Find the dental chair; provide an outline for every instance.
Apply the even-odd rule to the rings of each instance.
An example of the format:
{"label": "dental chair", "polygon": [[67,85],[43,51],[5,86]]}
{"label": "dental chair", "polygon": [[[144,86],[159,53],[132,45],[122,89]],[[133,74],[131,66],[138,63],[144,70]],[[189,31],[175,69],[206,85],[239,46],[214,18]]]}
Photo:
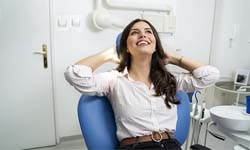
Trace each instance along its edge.
{"label": "dental chair", "polygon": [[[78,116],[83,136],[86,144],[89,150],[96,150],[103,149],[114,150],[119,146],[119,142],[116,136],[116,125],[114,116],[113,111],[111,105],[109,101],[106,97],[88,96],[82,95],[79,102],[78,107]],[[185,141],[188,135],[189,130],[190,118],[190,114],[189,99],[186,93],[182,92],[177,92],[176,98],[182,102],[177,107],[178,118],[176,130],[174,137],[180,142],[181,146]]]}

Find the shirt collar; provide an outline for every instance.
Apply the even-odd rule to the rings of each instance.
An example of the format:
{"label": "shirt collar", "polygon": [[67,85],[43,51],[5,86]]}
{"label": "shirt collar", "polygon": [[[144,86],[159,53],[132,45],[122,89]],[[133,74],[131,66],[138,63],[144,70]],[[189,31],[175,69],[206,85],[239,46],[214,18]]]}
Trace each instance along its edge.
{"label": "shirt collar", "polygon": [[128,74],[128,70],[126,66],[125,69],[124,69],[122,74],[123,76],[127,76]]}
{"label": "shirt collar", "polygon": [[[135,82],[139,82],[137,81],[136,81],[132,78],[130,77],[128,71],[127,67],[126,66],[122,74],[122,75],[128,78],[128,80]],[[153,83],[151,83],[150,88],[150,89],[154,89],[154,87]]]}
{"label": "shirt collar", "polygon": [[122,75],[126,77],[131,81],[135,82],[135,80],[130,77],[128,71],[127,67],[126,66],[122,74]]}

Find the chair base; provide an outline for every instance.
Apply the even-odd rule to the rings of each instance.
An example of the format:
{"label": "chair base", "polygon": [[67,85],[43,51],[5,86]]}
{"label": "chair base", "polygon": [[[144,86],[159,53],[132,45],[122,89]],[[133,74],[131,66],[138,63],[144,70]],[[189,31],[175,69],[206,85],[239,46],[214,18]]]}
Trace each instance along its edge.
{"label": "chair base", "polygon": [[209,148],[201,145],[199,144],[193,144],[195,145],[191,145],[190,148],[192,150],[213,150]]}

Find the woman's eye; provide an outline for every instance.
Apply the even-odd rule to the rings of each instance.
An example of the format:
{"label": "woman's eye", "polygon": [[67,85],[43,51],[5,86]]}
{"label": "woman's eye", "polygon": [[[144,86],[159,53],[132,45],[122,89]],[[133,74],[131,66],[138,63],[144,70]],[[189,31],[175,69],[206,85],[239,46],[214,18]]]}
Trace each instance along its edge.
{"label": "woman's eye", "polygon": [[136,31],[134,31],[129,34],[133,35],[139,33]]}
{"label": "woman's eye", "polygon": [[152,34],[152,31],[148,30],[145,32],[148,33]]}

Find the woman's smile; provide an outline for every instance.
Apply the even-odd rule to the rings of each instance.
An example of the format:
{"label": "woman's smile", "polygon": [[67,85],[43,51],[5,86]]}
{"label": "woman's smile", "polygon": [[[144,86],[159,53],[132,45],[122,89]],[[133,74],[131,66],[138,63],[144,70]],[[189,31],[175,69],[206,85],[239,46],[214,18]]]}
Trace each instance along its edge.
{"label": "woman's smile", "polygon": [[140,40],[135,44],[138,46],[143,46],[148,45],[152,42],[147,41],[149,40],[142,40],[144,39]]}

